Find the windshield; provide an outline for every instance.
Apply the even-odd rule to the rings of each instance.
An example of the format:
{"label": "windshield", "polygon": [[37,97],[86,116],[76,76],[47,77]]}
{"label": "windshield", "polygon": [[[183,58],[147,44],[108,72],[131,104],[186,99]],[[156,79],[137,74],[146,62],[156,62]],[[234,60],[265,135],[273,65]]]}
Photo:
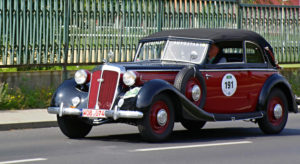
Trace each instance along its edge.
{"label": "windshield", "polygon": [[208,47],[208,43],[198,42],[194,41],[172,41],[168,40],[170,41],[156,41],[143,43],[138,53],[135,61],[153,60],[170,61],[176,61],[194,63],[198,64],[202,62],[205,56]]}

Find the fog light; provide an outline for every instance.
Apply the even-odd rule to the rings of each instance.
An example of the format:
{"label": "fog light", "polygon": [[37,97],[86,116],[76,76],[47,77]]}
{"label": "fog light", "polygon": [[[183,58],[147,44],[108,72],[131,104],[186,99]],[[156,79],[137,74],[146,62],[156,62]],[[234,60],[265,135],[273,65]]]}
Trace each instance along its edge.
{"label": "fog light", "polygon": [[79,105],[80,101],[81,101],[79,97],[75,97],[70,101],[72,101],[72,105],[75,107],[77,107]]}
{"label": "fog light", "polygon": [[124,103],[124,99],[120,99],[118,102],[118,104],[117,104],[120,109]]}

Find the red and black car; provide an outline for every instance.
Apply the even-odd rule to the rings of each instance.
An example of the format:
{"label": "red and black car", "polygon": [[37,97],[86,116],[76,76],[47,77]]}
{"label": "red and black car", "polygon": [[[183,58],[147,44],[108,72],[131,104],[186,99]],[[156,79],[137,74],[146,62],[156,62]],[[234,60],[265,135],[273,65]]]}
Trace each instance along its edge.
{"label": "red and black car", "polygon": [[121,122],[136,125],[143,138],[150,141],[161,141],[170,136],[175,122],[181,122],[184,127],[192,131],[199,131],[207,121],[221,121],[250,120],[258,125],[264,133],[271,134],[281,133],[286,124],[289,112],[297,113],[298,109],[295,97],[288,82],[278,71],[279,66],[275,62],[272,48],[268,42],[257,33],[245,30],[225,29],[188,29],[186,30],[172,30],[159,32],[141,39],[134,61],[126,63],[104,63],[90,72],[86,70],[77,71],[74,78],[64,81],[58,88],[52,99],[51,105],[48,109],[48,113],[57,114],[58,124],[63,133],[70,138],[78,138],[85,137],[90,131],[92,126],[115,122]]}

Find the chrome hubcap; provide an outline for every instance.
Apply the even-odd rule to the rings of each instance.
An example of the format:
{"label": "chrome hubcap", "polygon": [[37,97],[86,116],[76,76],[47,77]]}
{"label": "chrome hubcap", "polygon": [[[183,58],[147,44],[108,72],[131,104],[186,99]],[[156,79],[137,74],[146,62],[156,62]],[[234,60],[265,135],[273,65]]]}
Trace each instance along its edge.
{"label": "chrome hubcap", "polygon": [[166,110],[164,109],[160,109],[158,113],[157,114],[157,121],[160,126],[162,126],[166,125],[168,116]]}
{"label": "chrome hubcap", "polygon": [[276,104],[273,110],[275,119],[278,119],[282,117],[282,114],[283,110],[281,105],[280,104]]}
{"label": "chrome hubcap", "polygon": [[194,101],[198,101],[200,99],[201,95],[201,90],[199,86],[198,85],[194,85],[192,89],[192,97]]}

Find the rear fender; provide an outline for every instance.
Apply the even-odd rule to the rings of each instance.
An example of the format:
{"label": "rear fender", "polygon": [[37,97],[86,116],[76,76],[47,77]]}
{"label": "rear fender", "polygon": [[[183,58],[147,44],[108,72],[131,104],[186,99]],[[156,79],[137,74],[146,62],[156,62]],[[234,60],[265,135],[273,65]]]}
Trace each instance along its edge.
{"label": "rear fender", "polygon": [[282,90],[285,94],[287,98],[288,102],[288,110],[291,112],[297,113],[298,111],[295,99],[291,87],[289,83],[284,77],[279,74],[274,74],[268,78],[264,84],[261,91],[259,96],[257,109],[260,110],[264,110],[264,106],[266,103],[268,96],[272,89],[277,87],[278,88]]}

